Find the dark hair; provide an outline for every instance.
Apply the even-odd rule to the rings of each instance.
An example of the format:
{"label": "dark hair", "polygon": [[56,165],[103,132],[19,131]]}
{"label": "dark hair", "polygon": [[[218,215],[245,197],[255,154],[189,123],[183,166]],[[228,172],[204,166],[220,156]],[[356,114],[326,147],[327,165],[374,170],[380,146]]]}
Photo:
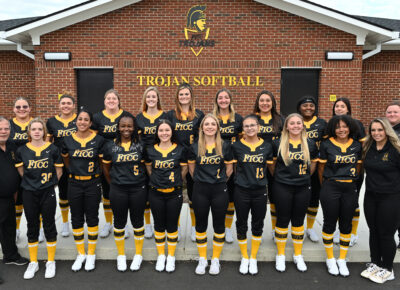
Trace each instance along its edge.
{"label": "dark hair", "polygon": [[122,119],[127,118],[127,119],[131,119],[133,124],[133,131],[131,137],[131,144],[138,143],[138,139],[139,140],[137,131],[134,118],[130,115],[123,115],[119,120],[117,125],[116,136],[115,144],[117,145],[121,145],[121,134],[119,129],[120,125]]}
{"label": "dark hair", "polygon": [[81,113],[87,113],[89,116],[90,121],[93,122],[93,116],[92,112],[91,112],[84,107],[82,106],[79,110],[77,115],[77,119]]}
{"label": "dark hair", "polygon": [[302,104],[307,103],[313,103],[315,107],[314,116],[317,112],[317,107],[316,102],[314,98],[315,97],[309,96],[304,96],[303,98],[298,101],[297,106],[296,108],[298,113],[301,115],[300,108]]}
{"label": "dark hair", "polygon": [[271,115],[272,119],[273,131],[275,133],[279,133],[280,129],[281,128],[283,124],[282,125],[281,115],[277,112],[276,107],[277,107],[276,102],[276,100],[274,96],[270,91],[266,90],[262,90],[262,91],[258,93],[256,98],[255,105],[253,111],[254,114],[260,113],[259,104],[260,97],[264,94],[270,96],[272,102]]}
{"label": "dark hair", "polygon": [[245,120],[250,119],[251,119],[255,120],[258,125],[259,125],[259,121],[257,115],[253,114],[248,114],[250,115],[245,116],[242,121],[242,125],[243,124]]}
{"label": "dark hair", "polygon": [[351,117],[351,106],[350,101],[349,99],[344,97],[341,97],[339,98],[334,102],[332,110],[333,110],[332,115],[332,116],[336,116],[335,111],[335,107],[337,103],[337,102],[342,101],[346,106],[348,111],[347,115],[350,115]]}
{"label": "dark hair", "polygon": [[173,143],[177,143],[175,135],[172,124],[169,120],[165,119],[160,119],[160,120],[156,127],[155,141],[154,144],[159,144],[161,142],[158,136],[158,132],[159,128],[162,124],[167,124],[171,129],[172,134],[171,137],[171,142]]}
{"label": "dark hair", "polygon": [[358,132],[359,131],[358,127],[354,121],[350,116],[346,115],[336,115],[331,118],[327,124],[326,133],[329,137],[336,137],[336,133],[335,131],[339,125],[340,121],[344,122],[349,129],[349,138],[351,138],[355,140],[357,140]]}
{"label": "dark hair", "polygon": [[65,93],[61,95],[59,99],[59,102],[65,98],[67,98],[71,99],[72,103],[75,104],[75,100],[69,93]]}

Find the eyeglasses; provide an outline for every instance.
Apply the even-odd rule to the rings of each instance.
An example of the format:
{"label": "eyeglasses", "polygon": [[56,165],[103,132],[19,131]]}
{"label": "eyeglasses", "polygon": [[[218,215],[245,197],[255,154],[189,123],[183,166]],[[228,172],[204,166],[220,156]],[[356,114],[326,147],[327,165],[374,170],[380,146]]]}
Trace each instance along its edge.
{"label": "eyeglasses", "polygon": [[244,124],[243,129],[248,129],[257,127],[257,124],[251,124],[249,125],[245,125]]}
{"label": "eyeglasses", "polygon": [[30,107],[28,105],[24,105],[22,106],[18,105],[14,107],[18,110],[20,110],[22,108],[23,109],[27,109]]}

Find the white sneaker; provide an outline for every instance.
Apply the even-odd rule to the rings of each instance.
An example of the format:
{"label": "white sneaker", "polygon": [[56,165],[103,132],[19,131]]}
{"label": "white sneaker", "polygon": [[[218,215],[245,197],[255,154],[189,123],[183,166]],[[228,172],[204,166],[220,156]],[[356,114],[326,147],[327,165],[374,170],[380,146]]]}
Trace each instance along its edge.
{"label": "white sneaker", "polygon": [[284,272],[286,270],[285,259],[285,255],[276,255],[276,263],[275,267],[278,272]]}
{"label": "white sneaker", "polygon": [[127,270],[126,255],[118,255],[117,258],[117,270],[120,272],[125,272]]}
{"label": "white sneaker", "polygon": [[71,270],[72,268],[72,271],[76,272],[81,270],[82,266],[86,259],[86,255],[84,255],[78,254],[73,264]]}
{"label": "white sneaker", "polygon": [[190,237],[192,242],[196,242],[196,230],[194,226],[192,226],[191,229],[191,233]]}
{"label": "white sneaker", "polygon": [[70,235],[69,222],[65,222],[67,223],[62,223],[62,229],[61,233],[62,237],[68,237]]}
{"label": "white sneaker", "polygon": [[156,265],[155,268],[156,271],[160,272],[164,271],[165,267],[166,256],[164,255],[159,255],[157,259]]}
{"label": "white sneaker", "polygon": [[312,228],[310,229],[306,229],[306,235],[311,241],[316,243],[319,242],[319,238],[314,229]]}
{"label": "white sneaker", "polygon": [[249,273],[252,275],[254,275],[258,274],[258,270],[257,261],[256,259],[250,259],[249,268]]}
{"label": "white sneaker", "polygon": [[153,236],[153,229],[151,224],[145,224],[144,227],[144,237],[147,239],[151,239]]}
{"label": "white sneaker", "polygon": [[47,264],[46,265],[45,278],[48,279],[54,278],[56,273],[56,265],[55,261],[49,261],[45,263]]}
{"label": "white sneaker", "polygon": [[364,270],[360,275],[363,277],[368,279],[373,275],[379,272],[381,269],[380,267],[373,263],[367,263],[367,269]]}
{"label": "white sneaker", "polygon": [[24,274],[24,279],[32,279],[35,275],[35,273],[39,270],[39,266],[38,262],[30,262]]}
{"label": "white sneaker", "polygon": [[335,244],[339,244],[340,242],[340,231],[337,229],[334,233],[333,239],[333,243]]}
{"label": "white sneaker", "polygon": [[233,239],[232,230],[231,228],[225,228],[225,242],[230,244],[233,243]]}
{"label": "white sneaker", "polygon": [[275,230],[272,230],[271,232],[272,236],[272,239],[275,243]]}
{"label": "white sneaker", "polygon": [[85,270],[89,272],[89,271],[93,271],[95,268],[95,263],[96,255],[87,255],[86,257]]}
{"label": "white sneaker", "polygon": [[339,270],[337,265],[335,257],[330,259],[326,259],[326,263],[329,274],[334,275],[332,276],[337,276],[339,274]]}
{"label": "white sneaker", "polygon": [[178,226],[178,233],[177,242],[180,242],[181,238],[181,228],[182,227]]}
{"label": "white sneaker", "polygon": [[337,263],[339,270],[340,275],[344,277],[348,277],[350,273],[349,272],[348,267],[347,269],[347,264],[345,259],[337,259]]}
{"label": "white sneaker", "polygon": [[131,271],[138,271],[140,269],[142,261],[143,261],[143,256],[141,255],[134,255],[130,268]]}
{"label": "white sneaker", "polygon": [[293,260],[297,267],[297,270],[301,272],[305,272],[307,271],[307,267],[304,261],[304,259],[302,255],[297,255],[299,256],[293,256]]}
{"label": "white sneaker", "polygon": [[103,227],[99,234],[100,237],[103,238],[107,238],[110,234],[112,230],[112,225],[110,223],[106,223]]}
{"label": "white sneaker", "polygon": [[206,259],[202,257],[200,257],[198,263],[197,268],[196,266],[195,273],[198,275],[204,275],[206,271],[206,267],[208,266],[208,263]]}
{"label": "white sneaker", "polygon": [[128,224],[127,224],[124,231],[125,233],[125,234],[124,238],[127,239],[130,237],[129,227]]}
{"label": "white sneaker", "polygon": [[358,235],[351,234],[349,245],[351,247],[352,247],[357,243],[358,239]]}
{"label": "white sneaker", "polygon": [[168,255],[166,262],[166,264],[165,268],[166,272],[171,273],[175,271],[175,257],[173,256]]}
{"label": "white sneaker", "polygon": [[42,228],[40,228],[38,240],[39,243],[41,243],[45,240],[44,229]]}
{"label": "white sneaker", "polygon": [[239,267],[239,272],[244,275],[246,275],[248,273],[249,269],[249,259],[243,258],[241,260],[240,269]]}
{"label": "white sneaker", "polygon": [[16,229],[16,243],[18,243],[20,236],[20,230],[18,229]]}
{"label": "white sneaker", "polygon": [[374,282],[382,284],[386,282],[387,281],[394,280],[395,278],[393,270],[392,271],[388,271],[388,270],[382,268],[375,274],[370,277],[370,280]]}
{"label": "white sneaker", "polygon": [[220,272],[220,266],[219,259],[215,258],[211,260],[211,264],[209,270],[209,274],[212,275],[218,275]]}

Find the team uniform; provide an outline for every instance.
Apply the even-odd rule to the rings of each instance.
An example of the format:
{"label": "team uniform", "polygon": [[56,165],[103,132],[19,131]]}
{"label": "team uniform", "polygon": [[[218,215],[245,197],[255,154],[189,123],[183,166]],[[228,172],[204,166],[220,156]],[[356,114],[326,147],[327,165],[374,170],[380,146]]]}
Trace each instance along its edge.
{"label": "team uniform", "polygon": [[[392,127],[395,132],[400,140],[400,123]],[[399,226],[398,232],[399,240],[400,238],[400,228]],[[399,248],[400,246],[400,242],[398,246]]]}

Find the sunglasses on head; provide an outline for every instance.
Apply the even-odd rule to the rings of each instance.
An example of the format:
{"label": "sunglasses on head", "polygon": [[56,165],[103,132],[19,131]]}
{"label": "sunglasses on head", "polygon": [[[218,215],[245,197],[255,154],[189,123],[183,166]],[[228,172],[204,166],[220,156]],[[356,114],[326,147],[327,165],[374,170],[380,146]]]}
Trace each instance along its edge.
{"label": "sunglasses on head", "polygon": [[23,109],[27,109],[30,107],[28,105],[24,105],[22,106],[18,105],[14,107],[18,110],[20,110],[22,108]]}

